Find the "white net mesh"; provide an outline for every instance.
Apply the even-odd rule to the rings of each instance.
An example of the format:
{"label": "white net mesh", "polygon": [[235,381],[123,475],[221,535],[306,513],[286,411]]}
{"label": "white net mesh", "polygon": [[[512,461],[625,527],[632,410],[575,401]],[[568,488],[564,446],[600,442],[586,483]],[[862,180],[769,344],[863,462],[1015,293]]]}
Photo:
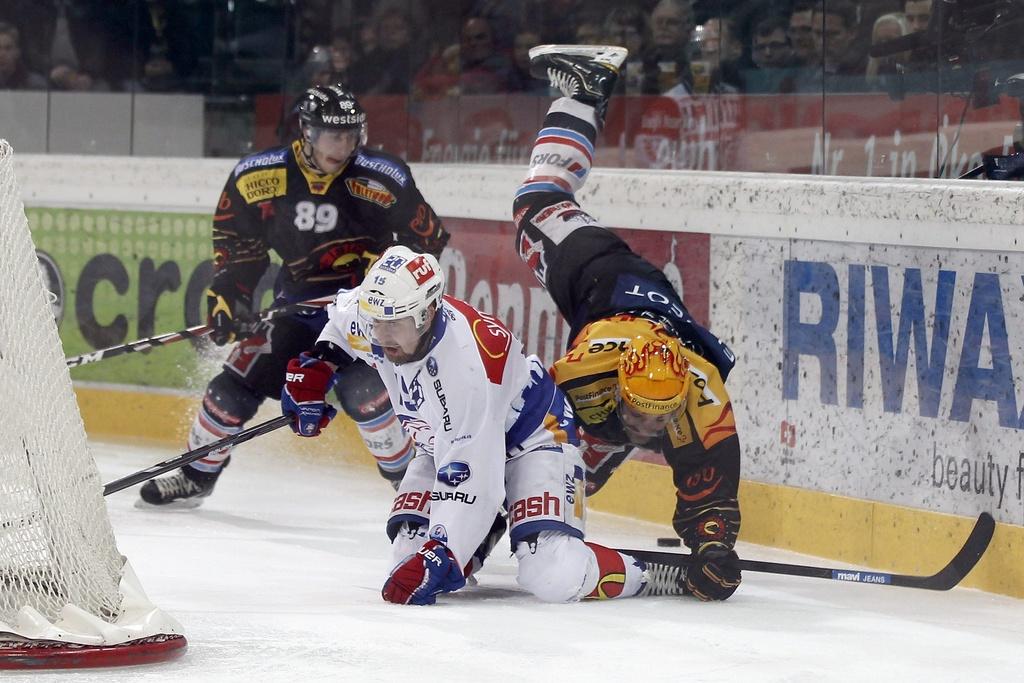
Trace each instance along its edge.
{"label": "white net mesh", "polygon": [[105,621],[114,621],[121,612],[120,580],[123,561],[117,550],[101,492],[102,485],[88,446],[48,295],[43,282],[14,173],[12,149],[6,141],[0,140],[0,407],[0,609],[0,627],[16,623],[19,611],[27,606],[54,622],[65,605],[73,605]]}

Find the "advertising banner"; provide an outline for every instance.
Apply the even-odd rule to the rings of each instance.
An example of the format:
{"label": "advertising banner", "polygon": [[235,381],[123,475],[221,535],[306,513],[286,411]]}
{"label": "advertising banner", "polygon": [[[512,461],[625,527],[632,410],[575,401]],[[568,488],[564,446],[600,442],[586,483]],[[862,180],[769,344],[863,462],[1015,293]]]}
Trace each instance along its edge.
{"label": "advertising banner", "polygon": [[[209,217],[200,215],[66,209],[30,207],[26,210],[42,269],[56,299],[54,307],[66,356],[72,356],[201,323],[200,314],[205,320],[205,303],[202,296],[212,273]],[[195,365],[195,351],[187,341],[145,353],[136,353],[74,369],[72,379],[78,379],[166,387],[186,387]]]}
{"label": "advertising banner", "polygon": [[[212,274],[209,215],[38,208],[27,210],[41,266],[56,300],[54,306],[66,356],[70,356],[200,324],[205,321],[205,291]],[[512,223],[450,218],[444,220],[453,237],[441,260],[446,269],[449,293],[501,318],[524,343],[528,353],[536,353],[548,365],[566,348],[568,330],[550,298],[517,254]],[[710,242],[708,235],[624,230],[620,234],[638,251],[664,270],[698,320],[706,321],[709,313],[708,266]],[[198,388],[205,384],[209,370],[198,371],[194,345],[183,341],[144,353],[135,353],[73,369],[73,379],[178,388]],[[274,262],[262,280],[257,294],[264,307],[270,304],[272,284],[279,266]]]}
{"label": "advertising banner", "polygon": [[980,509],[991,510],[998,520],[1022,524],[1024,512],[1024,255],[959,250],[794,241],[715,239],[713,286],[716,296],[716,331],[732,343],[739,360],[730,382],[745,452],[745,478],[968,516]]}

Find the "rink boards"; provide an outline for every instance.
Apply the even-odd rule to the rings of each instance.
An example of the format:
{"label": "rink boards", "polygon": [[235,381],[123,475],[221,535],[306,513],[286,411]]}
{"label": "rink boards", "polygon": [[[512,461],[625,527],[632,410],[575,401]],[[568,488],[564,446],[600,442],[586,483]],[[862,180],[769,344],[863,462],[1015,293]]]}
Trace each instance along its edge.
{"label": "rink boards", "polygon": [[[579,200],[589,212],[616,229],[678,285],[690,310],[730,343],[740,359],[729,383],[743,446],[743,539],[884,569],[930,573],[947,561],[979,511],[988,510],[1001,522],[989,553],[967,584],[1024,598],[1024,532],[1024,418],[1024,262],[1019,191],[1011,184],[960,184],[937,181],[849,179],[714,173],[595,171]],[[21,157],[19,171],[37,245],[50,254],[64,284],[62,336],[69,355],[197,321],[208,246],[207,216],[233,162],[65,157]],[[522,168],[421,165],[413,169],[418,183],[454,235],[443,260],[452,293],[504,318],[531,352],[550,362],[567,333],[547,296],[515,255],[509,205]],[[76,379],[122,385],[79,384],[85,423],[95,435],[183,440],[194,397],[217,366],[195,362],[193,350],[182,344],[135,358],[113,360],[76,370]],[[675,499],[667,470],[658,457],[649,454],[625,466],[591,503],[597,508],[667,523]],[[300,447],[329,455],[362,453],[350,425],[343,426],[325,443]],[[139,393],[138,384],[159,385]]]}

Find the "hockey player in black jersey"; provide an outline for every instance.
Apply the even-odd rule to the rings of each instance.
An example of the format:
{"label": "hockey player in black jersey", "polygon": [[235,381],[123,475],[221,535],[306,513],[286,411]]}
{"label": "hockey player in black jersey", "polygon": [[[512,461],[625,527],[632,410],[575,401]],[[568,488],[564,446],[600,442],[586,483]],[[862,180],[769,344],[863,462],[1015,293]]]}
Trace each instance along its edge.
{"label": "hockey player in black jersey", "polygon": [[518,252],[540,280],[571,327],[569,350],[550,368],[556,383],[571,402],[582,436],[588,495],[597,491],[640,446],[661,453],[671,468],[676,491],[673,526],[698,559],[684,578],[686,591],[703,600],[727,600],[741,582],[733,549],[741,522],[737,496],[740,471],[740,448],[732,406],[724,381],[735,360],[727,346],[694,320],[664,274],[581,208],[575,198],[591,169],[595,141],[627,49],[613,46],[546,45],[530,49],[532,75],[545,78],[564,95],[551,105],[534,145],[527,177],[517,191],[513,205]]}
{"label": "hockey player in black jersey", "polygon": [[[272,249],[283,261],[274,289],[274,306],[333,295],[339,289],[357,287],[374,258],[393,243],[439,256],[449,237],[439,218],[417,188],[408,165],[395,156],[367,149],[367,115],[351,92],[339,85],[311,87],[299,106],[301,137],[289,146],[274,148],[243,158],[230,174],[213,217],[214,279],[207,293],[208,323],[213,327],[212,340],[219,346],[237,341],[221,371],[209,384],[187,440],[191,450],[241,431],[265,398],[279,399],[288,360],[314,344],[328,317],[321,309],[252,326],[247,319],[255,307],[253,296],[257,283],[270,264],[269,253]],[[413,454],[413,445],[397,420],[377,372],[360,362],[347,368],[335,391],[343,409],[355,422],[383,477],[398,482]],[[149,482],[140,490],[143,503],[194,507],[210,494],[219,475],[229,461],[231,448],[224,448],[172,474]]]}

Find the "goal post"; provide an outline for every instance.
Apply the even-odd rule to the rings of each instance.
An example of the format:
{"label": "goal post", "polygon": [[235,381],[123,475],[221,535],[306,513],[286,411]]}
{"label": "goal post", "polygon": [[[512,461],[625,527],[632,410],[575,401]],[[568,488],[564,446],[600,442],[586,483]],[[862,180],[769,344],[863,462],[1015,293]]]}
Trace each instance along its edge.
{"label": "goal post", "polygon": [[170,659],[183,653],[187,644],[179,624],[148,601],[130,565],[117,549],[103,497],[101,477],[91,456],[49,299],[37,259],[15,175],[11,145],[0,138],[0,402],[3,418],[0,427],[0,669],[129,665]]}

